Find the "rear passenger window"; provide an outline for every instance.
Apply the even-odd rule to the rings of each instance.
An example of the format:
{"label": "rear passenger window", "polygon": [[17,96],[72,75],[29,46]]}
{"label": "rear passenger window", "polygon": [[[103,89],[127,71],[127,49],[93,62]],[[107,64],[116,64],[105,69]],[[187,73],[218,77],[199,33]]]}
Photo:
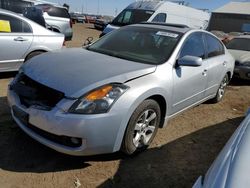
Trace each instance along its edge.
{"label": "rear passenger window", "polygon": [[20,19],[16,18],[11,16],[5,15],[0,14],[0,32],[9,33],[31,33],[32,31],[29,25],[25,22]]}
{"label": "rear passenger window", "polygon": [[219,40],[212,36],[208,34],[205,34],[206,37],[207,47],[208,58],[217,56],[221,55],[225,53],[224,51],[224,47]]}
{"label": "rear passenger window", "polygon": [[68,12],[65,8],[52,7],[48,10],[48,14],[51,16],[66,18],[70,18],[70,16]]}
{"label": "rear passenger window", "polygon": [[167,17],[165,13],[160,13],[156,15],[152,21],[153,22],[166,22],[166,17]]}
{"label": "rear passenger window", "polygon": [[199,57],[203,59],[205,58],[205,49],[203,40],[202,33],[192,33],[185,42],[183,46],[180,54],[180,58],[181,58],[188,55],[191,56]]}

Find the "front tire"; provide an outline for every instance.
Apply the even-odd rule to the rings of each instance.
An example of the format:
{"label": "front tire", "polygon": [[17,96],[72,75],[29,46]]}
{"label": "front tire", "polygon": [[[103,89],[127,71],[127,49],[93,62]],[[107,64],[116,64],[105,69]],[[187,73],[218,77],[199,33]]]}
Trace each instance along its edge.
{"label": "front tire", "polygon": [[143,101],[136,109],[133,113],[129,121],[126,132],[125,133],[122,145],[122,150],[125,154],[130,155],[145,150],[150,144],[153,140],[157,132],[160,123],[161,111],[158,103],[152,99],[148,99],[148,100]]}

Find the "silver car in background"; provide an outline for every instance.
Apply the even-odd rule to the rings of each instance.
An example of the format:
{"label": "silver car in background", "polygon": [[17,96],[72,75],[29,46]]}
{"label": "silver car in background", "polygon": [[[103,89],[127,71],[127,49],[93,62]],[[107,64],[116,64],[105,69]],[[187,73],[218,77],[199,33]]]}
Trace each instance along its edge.
{"label": "silver car in background", "polygon": [[22,64],[29,59],[39,54],[50,51],[62,48],[64,41],[64,35],[50,31],[34,22],[24,17],[12,12],[6,10],[0,9],[0,68],[0,72],[13,71],[17,71]]}
{"label": "silver car in background", "polygon": [[47,28],[55,32],[57,32],[61,33],[65,35],[65,39],[66,41],[71,40],[73,36],[72,21],[70,15],[65,7],[63,7],[47,4],[38,4],[33,7],[43,10],[43,16],[47,25]]}
{"label": "silver car in background", "polygon": [[250,154],[249,150],[250,146],[250,108],[247,116],[245,119],[237,129],[220,153],[216,159],[213,163],[204,177],[199,177],[193,187],[194,188],[248,188],[250,184],[250,180],[249,176],[250,172]]}
{"label": "silver car in background", "polygon": [[181,25],[169,25],[149,23],[145,23],[123,27],[103,37],[85,49],[67,49],[51,53],[47,53],[32,59],[20,69],[19,73],[10,85],[8,91],[8,99],[14,120],[30,136],[43,144],[60,152],[73,155],[90,155],[115,152],[120,150],[129,155],[147,148],[156,134],[158,128],[162,128],[169,119],[186,110],[210,99],[214,102],[219,102],[224,96],[225,88],[233,74],[234,60],[220,40],[208,32],[201,30],[194,30]]}
{"label": "silver car in background", "polygon": [[235,59],[235,66],[234,75],[242,79],[250,80],[250,35],[241,35],[243,36],[239,36],[235,37],[226,44],[228,45],[226,45],[229,51]]}

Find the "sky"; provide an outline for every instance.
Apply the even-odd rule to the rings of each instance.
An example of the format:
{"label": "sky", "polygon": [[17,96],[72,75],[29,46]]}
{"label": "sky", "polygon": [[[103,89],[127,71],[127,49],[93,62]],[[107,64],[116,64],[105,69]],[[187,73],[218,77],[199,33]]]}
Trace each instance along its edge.
{"label": "sky", "polygon": [[[118,12],[118,14],[131,3],[135,1],[136,0],[46,0],[48,1],[56,3],[62,5],[66,3],[71,6],[70,7],[70,11],[82,12],[90,14],[95,14],[108,15],[115,16]],[[208,9],[211,11],[220,7],[229,2],[231,1],[229,0],[186,0],[185,2],[189,2],[189,6],[197,8]],[[99,7],[98,9],[98,5],[99,3]]]}

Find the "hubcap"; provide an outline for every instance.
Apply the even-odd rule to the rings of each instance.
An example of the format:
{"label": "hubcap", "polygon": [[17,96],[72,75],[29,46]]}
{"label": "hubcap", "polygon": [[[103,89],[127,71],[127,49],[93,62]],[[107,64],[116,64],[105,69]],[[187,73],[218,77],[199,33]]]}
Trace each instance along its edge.
{"label": "hubcap", "polygon": [[139,148],[144,146],[147,145],[152,136],[155,131],[156,119],[157,115],[155,111],[151,109],[143,112],[141,116],[139,117],[137,121],[134,129],[133,142],[135,146],[135,147]]}
{"label": "hubcap", "polygon": [[218,91],[219,98],[222,98],[224,96],[226,85],[227,87],[227,77],[224,77],[223,81],[222,81]]}

